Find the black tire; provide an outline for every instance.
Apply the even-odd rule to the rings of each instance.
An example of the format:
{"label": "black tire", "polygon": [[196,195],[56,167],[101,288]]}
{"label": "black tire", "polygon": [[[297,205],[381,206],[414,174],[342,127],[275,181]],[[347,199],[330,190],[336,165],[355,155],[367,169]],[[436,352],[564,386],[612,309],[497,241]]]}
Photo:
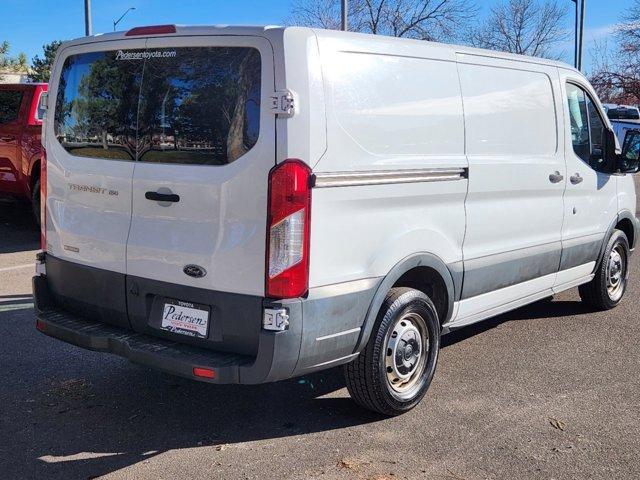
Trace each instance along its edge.
{"label": "black tire", "polygon": [[37,226],[40,227],[41,225],[41,188],[40,179],[37,179],[33,187],[32,194],[32,209]]}
{"label": "black tire", "polygon": [[[347,388],[354,401],[364,408],[389,416],[394,416],[407,412],[417,405],[427,392],[435,371],[440,345],[440,325],[436,309],[430,298],[420,291],[404,287],[390,289],[381,307],[367,345],[356,359],[344,367]],[[407,391],[403,393],[396,391],[400,384],[394,388],[390,383],[400,379],[388,377],[396,375],[393,368],[386,365],[391,361],[395,365],[396,356],[388,353],[394,349],[398,354],[411,355],[412,349],[406,347],[412,342],[411,335],[416,333],[406,329],[409,342],[397,338],[398,329],[407,328],[407,320],[411,327],[414,321],[419,328],[414,329],[428,339],[428,349],[419,347],[419,360],[416,360],[414,372],[407,383]],[[387,348],[393,342],[397,345],[397,349]],[[421,347],[426,346],[426,340],[421,339]]]}
{"label": "black tire", "polygon": [[[624,232],[615,229],[608,242],[601,260],[595,272],[595,276],[590,282],[579,287],[579,293],[582,301],[591,307],[597,310],[608,310],[617,306],[623,298],[627,286],[629,270],[629,256],[630,252],[628,240]],[[622,269],[619,273],[619,283],[610,284],[608,280],[611,278],[611,274],[616,271],[615,260],[617,254],[621,259],[620,268]],[[617,287],[613,296],[611,287]],[[613,254],[614,260],[611,260]]]}

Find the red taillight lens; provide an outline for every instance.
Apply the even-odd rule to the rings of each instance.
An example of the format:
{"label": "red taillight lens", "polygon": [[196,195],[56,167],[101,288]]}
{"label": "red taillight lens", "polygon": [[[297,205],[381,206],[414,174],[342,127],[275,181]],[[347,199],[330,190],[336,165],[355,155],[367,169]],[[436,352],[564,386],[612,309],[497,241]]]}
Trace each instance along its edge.
{"label": "red taillight lens", "polygon": [[215,378],[215,371],[212,369],[199,367],[195,367],[194,366],[193,371],[194,376],[205,378],[211,378],[211,379]]}
{"label": "red taillight lens", "polygon": [[41,160],[40,167],[40,208],[41,230],[41,249],[46,252],[46,211],[47,189],[47,165],[46,152],[43,151],[43,156]]}
{"label": "red taillight lens", "polygon": [[311,169],[300,160],[286,160],[271,171],[269,177],[266,283],[266,295],[271,298],[293,298],[305,295],[308,289],[309,263],[311,196],[310,179]]}
{"label": "red taillight lens", "polygon": [[176,33],[176,25],[156,25],[154,26],[135,27],[129,30],[125,33],[125,36],[153,35],[154,34],[167,34]]}

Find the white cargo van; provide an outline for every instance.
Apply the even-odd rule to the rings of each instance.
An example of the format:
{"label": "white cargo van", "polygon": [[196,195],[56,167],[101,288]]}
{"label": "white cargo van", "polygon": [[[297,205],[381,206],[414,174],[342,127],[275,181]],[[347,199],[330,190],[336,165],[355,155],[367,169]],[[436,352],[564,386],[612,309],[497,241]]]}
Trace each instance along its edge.
{"label": "white cargo van", "polygon": [[618,305],[627,285],[629,256],[638,236],[632,173],[638,169],[640,134],[632,131],[621,154],[608,120],[591,86],[579,72],[561,63],[435,43],[304,28],[158,26],[84,38],[61,45],[53,70],[44,135],[47,155],[42,249],[34,282],[38,329],[48,335],[88,349],[112,353],[175,374],[215,383],[262,383],[344,365],[348,390],[360,405],[391,416],[409,410],[424,396],[435,370],[442,334],[580,285],[581,298],[597,310]]}

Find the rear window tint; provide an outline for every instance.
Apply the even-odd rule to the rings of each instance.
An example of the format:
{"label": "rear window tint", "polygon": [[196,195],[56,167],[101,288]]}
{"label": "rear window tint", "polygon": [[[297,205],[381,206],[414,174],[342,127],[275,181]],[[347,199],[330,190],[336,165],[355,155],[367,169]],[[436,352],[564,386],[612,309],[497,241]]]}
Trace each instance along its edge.
{"label": "rear window tint", "polygon": [[23,95],[22,91],[0,90],[0,124],[5,124],[16,121],[18,118]]}
{"label": "rear window tint", "polygon": [[137,108],[143,67],[143,62],[124,62],[117,59],[117,52],[95,52],[71,56],[64,63],[57,94],[54,128],[56,136],[62,145],[69,153],[79,156],[126,160],[135,159],[136,139]]}
{"label": "rear window tint", "polygon": [[65,61],[58,91],[55,119],[55,133],[62,146],[73,155],[149,162],[212,165],[227,164],[237,159],[254,146],[259,136],[261,61],[257,49],[241,47],[194,47],[145,51],[133,50],[91,53],[72,56]]}

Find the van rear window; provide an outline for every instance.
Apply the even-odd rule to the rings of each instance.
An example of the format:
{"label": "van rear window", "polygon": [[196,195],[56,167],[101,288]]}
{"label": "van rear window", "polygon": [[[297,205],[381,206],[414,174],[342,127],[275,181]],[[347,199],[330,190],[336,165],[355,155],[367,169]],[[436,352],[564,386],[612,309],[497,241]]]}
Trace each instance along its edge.
{"label": "van rear window", "polygon": [[150,162],[210,165],[222,165],[234,161],[254,146],[258,139],[260,118],[261,62],[257,49],[242,47],[194,47],[153,50],[125,50],[89,53],[70,56],[65,61],[58,89],[55,116],[55,134],[62,146],[72,155],[89,157]]}

